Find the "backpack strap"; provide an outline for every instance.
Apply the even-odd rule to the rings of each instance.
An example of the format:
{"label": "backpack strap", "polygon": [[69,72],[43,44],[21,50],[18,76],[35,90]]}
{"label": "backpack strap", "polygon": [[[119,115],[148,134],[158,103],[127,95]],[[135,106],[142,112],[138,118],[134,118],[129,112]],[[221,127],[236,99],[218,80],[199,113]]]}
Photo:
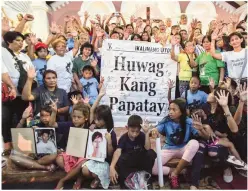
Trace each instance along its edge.
{"label": "backpack strap", "polygon": [[247,64],[247,51],[248,51],[246,48],[245,51],[245,58],[244,63],[242,67],[241,73],[239,79],[240,80],[242,78],[245,68]]}

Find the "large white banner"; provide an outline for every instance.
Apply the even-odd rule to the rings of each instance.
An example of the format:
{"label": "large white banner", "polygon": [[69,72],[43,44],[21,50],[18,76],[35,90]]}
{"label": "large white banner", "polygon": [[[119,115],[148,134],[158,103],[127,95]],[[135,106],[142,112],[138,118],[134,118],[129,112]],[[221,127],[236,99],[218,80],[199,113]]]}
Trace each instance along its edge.
{"label": "large white banner", "polygon": [[[167,82],[169,79],[176,80],[177,63],[170,58],[171,46],[163,47],[159,44],[155,43],[128,41],[122,41],[109,39],[103,42],[102,52],[101,74],[105,79],[104,84],[106,88],[106,95],[102,99],[101,104],[105,104],[110,106],[114,120],[115,127],[124,127],[127,123],[129,117],[134,114],[140,115],[143,119],[147,118],[150,122],[155,123],[161,120],[168,112],[168,108],[169,106],[167,97],[168,93],[168,89]],[[172,91],[172,100],[175,96],[174,93],[176,91]]]}

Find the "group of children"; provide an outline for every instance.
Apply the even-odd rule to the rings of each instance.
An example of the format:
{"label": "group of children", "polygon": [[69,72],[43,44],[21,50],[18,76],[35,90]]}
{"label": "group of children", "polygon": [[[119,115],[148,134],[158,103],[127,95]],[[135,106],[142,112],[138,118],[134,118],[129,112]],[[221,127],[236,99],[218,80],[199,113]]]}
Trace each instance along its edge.
{"label": "group of children", "polygon": [[[213,157],[212,149],[219,145],[225,147],[229,150],[230,154],[226,161],[243,170],[247,170],[247,166],[242,160],[233,143],[226,138],[228,135],[228,129],[238,129],[236,124],[228,107],[228,102],[231,98],[231,93],[227,91],[225,85],[216,89],[208,95],[200,90],[200,81],[197,76],[193,76],[190,80],[188,93],[184,93],[183,98],[178,98],[172,101],[170,99],[169,115],[162,120],[156,127],[151,127],[147,121],[143,121],[141,117],[137,115],[130,116],[127,123],[127,133],[123,134],[117,143],[117,138],[114,130],[114,124],[110,107],[106,105],[98,105],[101,99],[105,94],[105,90],[103,86],[91,108],[89,104],[81,102],[82,96],[72,95],[71,99],[73,104],[71,112],[71,122],[56,122],[57,105],[54,101],[49,107],[42,108],[40,114],[40,123],[35,127],[55,127],[57,134],[63,136],[62,140],[63,144],[59,143],[65,149],[67,143],[70,127],[75,127],[93,130],[95,128],[108,129],[105,137],[107,141],[107,157],[105,163],[67,155],[64,151],[59,151],[57,155],[48,155],[38,159],[39,160],[23,159],[20,161],[20,157],[14,156],[13,161],[19,160],[18,164],[31,169],[55,170],[55,164],[66,171],[67,175],[58,182],[56,189],[62,189],[65,182],[77,176],[73,189],[80,189],[82,182],[85,178],[93,178],[91,185],[92,188],[96,188],[100,185],[105,189],[109,188],[110,181],[120,184],[121,188],[127,188],[125,184],[126,179],[131,173],[143,170],[154,175],[158,175],[157,156],[155,151],[151,149],[150,136],[151,132],[165,136],[165,144],[162,148],[161,153],[163,169],[163,175],[169,175],[171,188],[179,188],[178,176],[183,170],[193,159],[200,148],[202,140],[209,149],[209,156]],[[212,117],[205,112],[209,106],[216,105],[215,109],[221,108],[224,111],[225,119],[228,125],[226,129],[215,124],[211,118]],[[175,169],[166,166],[166,163],[173,158],[180,158],[181,160]],[[245,98],[242,94],[247,93],[246,83],[240,88],[239,95],[242,102]],[[31,110],[27,110],[23,116],[29,117]],[[198,185],[191,184],[191,189],[195,189]],[[214,114],[217,110],[213,111],[211,107],[211,113]],[[194,101],[196,105],[189,107]]]}

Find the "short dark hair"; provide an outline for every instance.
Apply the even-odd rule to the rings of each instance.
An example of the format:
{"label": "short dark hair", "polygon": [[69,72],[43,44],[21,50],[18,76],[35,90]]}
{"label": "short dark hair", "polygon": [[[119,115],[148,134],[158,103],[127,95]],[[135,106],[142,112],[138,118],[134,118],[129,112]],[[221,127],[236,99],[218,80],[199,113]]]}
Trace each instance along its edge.
{"label": "short dark hair", "polygon": [[94,68],[90,65],[87,65],[83,67],[82,72],[87,71],[85,70],[90,71],[92,71],[93,75],[94,76],[95,76],[95,72]]}
{"label": "short dark hair", "polygon": [[[242,34],[238,32],[234,32],[230,34],[229,37],[229,44],[231,40],[231,39],[233,36],[237,36],[241,39],[243,39],[243,43],[242,41],[241,46],[243,48],[245,48],[245,40]],[[233,46],[232,49],[233,51]]]}
{"label": "short dark hair", "polygon": [[113,30],[110,34],[109,37],[110,35],[110,39],[113,34],[118,34],[118,35],[120,39],[120,34],[117,32]]}
{"label": "short dark hair", "polygon": [[133,116],[130,116],[128,120],[128,125],[127,123],[129,129],[130,128],[134,128],[139,127],[137,128],[141,129],[141,125],[143,122],[142,118],[140,116],[136,115],[131,115]]}
{"label": "short dark hair", "polygon": [[53,70],[46,70],[43,74],[43,79],[45,79],[46,75],[50,73],[54,74],[56,77],[57,79],[57,73]]}
{"label": "short dark hair", "polygon": [[113,29],[114,32],[117,28],[118,29],[124,30],[123,27],[119,26],[117,26]]}
{"label": "short dark hair", "polygon": [[205,35],[202,39],[202,44],[206,38],[207,39],[208,39],[209,42],[211,42],[211,36],[209,35]]}
{"label": "short dark hair", "polygon": [[79,104],[74,105],[73,109],[73,113],[75,110],[80,111],[81,111],[84,117],[89,119],[90,111],[89,107],[86,105],[82,103],[77,103]]}
{"label": "short dark hair", "polygon": [[41,135],[45,134],[45,133],[49,135],[50,135],[50,131],[48,130],[42,130],[41,133]]}
{"label": "short dark hair", "polygon": [[182,31],[186,31],[184,32],[188,33],[187,30],[183,29],[182,29],[179,31],[180,35]]}
{"label": "short dark hair", "polygon": [[40,112],[44,111],[50,114],[51,115],[52,114],[52,110],[50,106],[48,105],[46,105],[42,107],[41,108]]}
{"label": "short dark hair", "polygon": [[28,38],[31,33],[27,33],[25,34],[24,35],[24,40],[26,40],[27,36]]}
{"label": "short dark hair", "polygon": [[107,105],[99,105],[95,110],[94,115],[97,120],[103,120],[105,123],[105,127],[109,133],[110,133],[110,132],[114,127],[114,123],[111,110],[109,106]]}
{"label": "short dark hair", "polygon": [[192,78],[196,78],[199,82],[201,85],[201,81],[199,76],[198,75],[194,75],[190,78],[190,82]]}
{"label": "short dark hair", "polygon": [[101,133],[97,131],[93,133],[92,138],[92,142],[97,138],[99,137],[103,139],[103,137],[102,133]]}
{"label": "short dark hair", "polygon": [[242,37],[243,36],[248,34],[246,33],[248,32],[245,31],[241,32]]}
{"label": "short dark hair", "polygon": [[151,38],[148,32],[144,31],[143,33],[142,31],[141,37],[141,41],[143,41],[142,36],[144,35],[142,34],[147,34],[148,36],[148,42],[151,42]]}
{"label": "short dark hair", "polygon": [[10,31],[6,33],[5,33],[3,37],[4,41],[8,46],[10,42],[11,44],[17,37],[21,37],[24,41],[24,36],[19,32],[14,31]]}
{"label": "short dark hair", "polygon": [[244,33],[245,29],[245,28],[241,26],[237,26],[236,29],[237,30],[238,29],[242,29]]}
{"label": "short dark hair", "polygon": [[83,53],[84,48],[90,48],[91,50],[90,56],[94,53],[94,49],[93,45],[88,42],[86,42],[81,46],[80,50],[80,54],[84,54]]}
{"label": "short dark hair", "polygon": [[134,29],[132,24],[127,24],[125,28],[128,28],[126,27],[130,26]]}
{"label": "short dark hair", "polygon": [[141,36],[138,34],[134,34],[131,36],[131,40],[133,40],[135,36],[139,38],[141,40],[142,40]]}

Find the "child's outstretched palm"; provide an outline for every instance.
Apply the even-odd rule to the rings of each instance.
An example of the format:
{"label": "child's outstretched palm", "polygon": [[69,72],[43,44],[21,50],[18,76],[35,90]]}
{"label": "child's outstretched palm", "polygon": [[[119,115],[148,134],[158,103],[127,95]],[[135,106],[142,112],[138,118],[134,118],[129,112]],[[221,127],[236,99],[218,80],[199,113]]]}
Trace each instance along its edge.
{"label": "child's outstretched palm", "polygon": [[229,93],[228,91],[227,95],[225,95],[225,91],[224,90],[220,90],[220,92],[217,92],[218,98],[216,95],[215,97],[219,104],[219,105],[223,107],[228,105],[228,99]]}
{"label": "child's outstretched palm", "polygon": [[84,100],[82,97],[82,100],[84,104],[88,104],[90,100],[90,98],[89,97],[85,97]]}
{"label": "child's outstretched palm", "polygon": [[141,126],[145,134],[149,132],[151,130],[151,126],[148,120],[146,118],[143,122],[143,124],[141,124]]}
{"label": "child's outstretched palm", "polygon": [[201,120],[201,119],[198,115],[192,114],[192,118],[193,122],[192,123],[194,128],[198,130],[201,130],[203,127]]}
{"label": "child's outstretched palm", "polygon": [[247,94],[248,91],[246,85],[246,83],[244,83],[243,87],[241,84],[239,88],[239,93],[240,99],[241,101],[246,102],[247,100],[247,96],[248,92]]}
{"label": "child's outstretched palm", "polygon": [[78,104],[79,101],[77,97],[78,96],[72,95],[72,97],[70,98],[73,104],[74,105]]}
{"label": "child's outstretched palm", "polygon": [[167,83],[169,89],[171,89],[175,87],[175,82],[173,80],[169,79]]}
{"label": "child's outstretched palm", "polygon": [[231,78],[227,77],[225,78],[226,80],[226,82],[224,82],[226,88],[229,89],[231,86]]}

